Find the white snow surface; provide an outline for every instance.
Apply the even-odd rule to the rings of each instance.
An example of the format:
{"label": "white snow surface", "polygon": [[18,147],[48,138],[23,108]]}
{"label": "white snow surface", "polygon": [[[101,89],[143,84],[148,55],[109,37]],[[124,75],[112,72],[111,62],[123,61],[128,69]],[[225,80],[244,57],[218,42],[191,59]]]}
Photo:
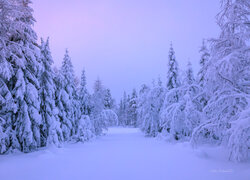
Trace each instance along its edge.
{"label": "white snow surface", "polygon": [[4,155],[0,156],[0,180],[58,180],[56,179],[65,180],[181,180],[185,179],[189,180],[250,180],[250,163],[237,163],[229,162],[224,149],[204,147],[197,150],[193,150],[188,143],[177,143],[179,144],[168,143],[162,140],[153,138],[147,138],[141,133],[139,129],[131,128],[110,128],[106,135],[98,138],[86,143],[68,144],[63,147],[58,149],[53,147],[39,151],[27,154],[19,154]]}

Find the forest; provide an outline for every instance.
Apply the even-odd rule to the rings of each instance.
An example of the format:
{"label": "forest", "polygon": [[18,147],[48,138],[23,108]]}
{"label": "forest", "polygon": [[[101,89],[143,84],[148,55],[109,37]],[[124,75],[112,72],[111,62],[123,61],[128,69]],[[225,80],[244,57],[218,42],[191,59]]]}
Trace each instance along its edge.
{"label": "forest", "polygon": [[59,148],[68,143],[85,142],[102,135],[109,127],[116,126],[140,128],[146,137],[161,137],[168,142],[190,142],[193,148],[198,148],[203,145],[222,146],[229,150],[228,160],[235,162],[249,161],[250,149],[250,25],[249,17],[250,13],[250,2],[246,0],[221,0],[221,11],[216,15],[216,21],[220,29],[220,36],[201,40],[200,55],[200,69],[197,75],[193,72],[191,61],[186,66],[185,73],[181,73],[176,55],[174,48],[174,42],[170,44],[168,55],[166,59],[166,85],[159,77],[150,84],[143,84],[139,90],[134,89],[131,94],[125,92],[122,98],[118,102],[113,98],[111,90],[103,85],[101,78],[96,80],[92,94],[87,88],[87,82],[84,68],[80,78],[76,77],[70,54],[70,50],[66,50],[60,69],[54,66],[50,48],[49,38],[39,40],[33,26],[35,22],[29,0],[0,0],[0,148],[0,154],[10,154],[19,152],[28,153],[38,151],[46,147],[55,146]]}

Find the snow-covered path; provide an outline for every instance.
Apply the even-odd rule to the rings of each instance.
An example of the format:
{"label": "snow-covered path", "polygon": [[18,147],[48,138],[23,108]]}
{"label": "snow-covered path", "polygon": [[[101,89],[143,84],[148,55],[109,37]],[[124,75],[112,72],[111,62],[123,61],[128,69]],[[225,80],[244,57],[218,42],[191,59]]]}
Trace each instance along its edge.
{"label": "snow-covered path", "polygon": [[193,151],[188,144],[169,144],[165,142],[151,138],[145,138],[143,134],[137,129],[125,128],[111,128],[107,135],[87,143],[83,144],[72,144],[59,149],[52,148],[28,154],[21,154],[4,156],[0,156],[0,180],[57,180],[55,179],[66,180],[180,180],[186,179],[195,180],[205,179],[212,180],[228,180],[232,179],[243,180],[250,180],[250,164],[236,164],[228,162],[224,159],[214,159],[201,152],[199,153]]}

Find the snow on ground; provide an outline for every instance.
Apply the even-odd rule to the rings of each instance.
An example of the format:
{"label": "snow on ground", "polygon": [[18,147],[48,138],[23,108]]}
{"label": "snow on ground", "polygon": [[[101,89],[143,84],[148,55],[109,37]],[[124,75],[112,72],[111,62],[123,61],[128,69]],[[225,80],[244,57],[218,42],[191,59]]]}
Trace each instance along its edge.
{"label": "snow on ground", "polygon": [[222,156],[218,158],[218,154],[224,153],[219,149],[217,154],[214,149],[204,148],[193,151],[187,143],[177,144],[169,144],[164,141],[151,138],[145,138],[143,134],[137,129],[129,128],[110,128],[106,136],[101,137],[85,144],[69,144],[64,147],[59,149],[55,148],[51,148],[28,154],[16,154],[0,156],[0,180],[54,180],[58,179],[63,180],[152,180],[181,180],[185,179],[196,180],[204,179],[211,180],[250,180],[250,163],[244,163],[238,164],[227,161],[226,156]]}

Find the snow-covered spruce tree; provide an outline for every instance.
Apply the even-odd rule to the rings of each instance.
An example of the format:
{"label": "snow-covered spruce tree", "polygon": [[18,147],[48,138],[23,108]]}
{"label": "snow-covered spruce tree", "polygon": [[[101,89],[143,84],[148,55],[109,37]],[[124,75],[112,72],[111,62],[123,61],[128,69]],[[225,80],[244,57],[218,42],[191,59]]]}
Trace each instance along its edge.
{"label": "snow-covered spruce tree", "polygon": [[137,126],[137,100],[138,96],[137,98],[137,93],[135,89],[133,89],[131,97],[129,100],[128,105],[128,111],[127,109],[128,117],[128,123],[127,125],[135,127]]}
{"label": "snow-covered spruce tree", "polygon": [[76,112],[75,106],[75,102],[76,90],[74,80],[75,79],[74,74],[73,66],[71,60],[69,56],[68,50],[66,50],[65,54],[60,71],[58,74],[58,79],[59,91],[57,97],[59,102],[58,103],[59,109],[61,114],[60,115],[60,120],[62,124],[62,130],[64,138],[66,141],[71,139],[71,138],[75,133],[75,110]]}
{"label": "snow-covered spruce tree", "polygon": [[87,90],[86,85],[87,84],[86,81],[85,70],[82,71],[82,72],[80,84],[80,87],[78,91],[78,99],[75,99],[75,104],[78,105],[80,112],[80,116],[79,115],[77,111],[76,110],[76,115],[78,115],[79,117],[76,118],[76,133],[75,137],[74,137],[76,141],[80,141],[83,142],[88,140],[92,138],[93,136],[94,131],[93,128],[89,115],[90,115],[90,96]]}
{"label": "snow-covered spruce tree", "polygon": [[123,117],[124,113],[123,106],[123,100],[121,99],[119,104],[118,107],[119,105],[118,110],[118,124],[119,126],[123,126]]}
{"label": "snow-covered spruce tree", "polygon": [[204,107],[207,105],[208,101],[210,98],[211,94],[208,93],[208,90],[207,92],[205,87],[204,89],[204,84],[206,84],[206,80],[205,77],[207,73],[208,65],[209,63],[210,53],[207,47],[206,42],[204,39],[202,42],[202,45],[199,52],[200,52],[201,56],[200,61],[200,69],[198,73],[197,80],[196,80],[198,84],[200,87],[200,92],[195,98],[193,101],[195,101],[196,104],[199,111],[203,111]]}
{"label": "snow-covered spruce tree", "polygon": [[126,92],[124,92],[123,95],[123,97],[120,102],[119,109],[118,120],[119,118],[119,125],[122,126],[127,126],[128,124],[128,97]]}
{"label": "snow-covered spruce tree", "polygon": [[108,122],[103,118],[102,113],[105,107],[104,108],[104,103],[105,89],[102,84],[101,80],[99,78],[95,81],[94,88],[94,92],[91,98],[91,115],[90,117],[93,124],[94,132],[97,136],[102,134],[103,132],[103,130],[107,129]]}
{"label": "snow-covered spruce tree", "polygon": [[8,48],[7,61],[11,63],[13,73],[7,84],[8,88],[12,95],[16,107],[16,111],[12,111],[12,116],[11,121],[12,126],[10,150],[13,149],[17,149],[24,152],[29,152],[41,146],[40,133],[41,117],[39,113],[40,109],[39,88],[40,88],[38,78],[40,69],[39,54],[40,56],[38,44],[36,44],[37,38],[36,34],[33,29],[34,20],[30,6],[30,0],[14,0],[10,2],[12,13],[9,14],[10,24],[8,31],[8,43],[4,45]]}
{"label": "snow-covered spruce tree", "polygon": [[49,38],[45,43],[42,38],[41,43],[41,61],[43,69],[39,79],[40,84],[41,88],[40,88],[41,110],[42,121],[41,130],[41,142],[42,146],[45,146],[53,144],[57,146],[61,146],[60,145],[63,140],[62,131],[60,125],[60,120],[56,114],[55,109],[56,111],[55,104],[55,92],[54,75],[55,77],[54,72],[52,69],[53,60],[51,54],[49,46]]}
{"label": "snow-covered spruce tree", "polygon": [[[6,83],[8,82],[8,77],[6,77],[7,74],[1,72],[0,75],[0,154],[6,153],[8,151],[12,144],[11,143],[11,135],[13,134],[12,127],[12,115],[16,110],[14,102],[10,91]],[[2,67],[1,65],[1,61],[0,64],[1,68]]]}
{"label": "snow-covered spruce tree", "polygon": [[116,113],[116,108],[115,101],[112,97],[110,89],[106,89],[105,91],[104,98],[104,109],[102,113],[103,120],[104,118],[105,120],[103,121],[106,121],[108,126],[115,126],[119,124],[118,119],[118,115]]}
{"label": "snow-covered spruce tree", "polygon": [[175,130],[171,131],[171,127],[174,126],[178,127],[179,125],[177,124],[183,124],[180,122],[184,121],[181,118],[176,116],[181,116],[179,110],[180,112],[179,103],[180,99],[183,95],[181,90],[180,85],[179,73],[178,64],[175,58],[175,53],[171,43],[169,54],[169,59],[167,77],[167,91],[163,105],[161,109],[160,116],[160,128],[163,134],[169,134],[169,133],[175,137],[175,139],[179,139],[178,135],[178,131]]}
{"label": "snow-covered spruce tree", "polygon": [[161,131],[160,126],[159,120],[160,116],[160,112],[162,105],[164,101],[166,90],[162,85],[162,82],[160,78],[159,77],[158,81],[157,85],[156,85],[152,88],[148,94],[147,99],[145,106],[145,111],[143,117],[143,122],[141,128],[144,132],[146,135],[154,137],[157,136],[160,131]]}
{"label": "snow-covered spruce tree", "polygon": [[144,115],[146,114],[147,110],[147,104],[148,100],[147,99],[148,95],[150,92],[150,87],[144,84],[141,86],[141,90],[140,88],[138,98],[137,105],[138,103],[137,110],[137,127],[138,127],[142,128],[144,120]]}
{"label": "snow-covered spruce tree", "polygon": [[[184,81],[181,87],[180,86],[181,92],[181,94],[183,94],[179,103],[179,109],[181,113],[180,113],[183,120],[181,123],[180,121],[182,129],[178,127],[177,127],[179,130],[178,135],[179,133],[179,138],[183,138],[190,139],[191,136],[194,129],[195,128],[200,124],[200,120],[202,119],[202,115],[199,108],[199,104],[196,103],[195,99],[198,94],[200,94],[201,90],[201,89],[195,80],[191,63],[189,62],[188,61],[187,69],[185,75]],[[172,127],[173,131],[174,127]]]}
{"label": "snow-covered spruce tree", "polygon": [[14,9],[12,9],[11,4],[8,0],[0,0],[0,68],[0,123],[0,154],[5,153],[7,152],[11,145],[11,141],[10,139],[12,132],[12,115],[16,108],[11,94],[11,87],[8,87],[8,83],[11,78],[14,74],[14,71],[10,61],[9,60],[8,61],[10,53],[9,55],[10,50],[8,46],[7,45],[10,37],[8,32],[11,30],[12,21],[11,18],[11,14],[13,13]]}
{"label": "snow-covered spruce tree", "polygon": [[88,91],[86,86],[87,84],[86,79],[85,70],[83,70],[81,75],[80,86],[78,94],[79,94],[80,105],[81,113],[84,115],[90,115],[90,95]]}
{"label": "snow-covered spruce tree", "polygon": [[178,64],[175,57],[175,51],[174,51],[172,43],[170,44],[169,57],[168,65],[167,80],[167,89],[170,90],[174,88],[175,88],[179,87],[180,81],[178,75],[179,77],[178,70],[179,72],[178,68]]}
{"label": "snow-covered spruce tree", "polygon": [[107,109],[113,109],[114,107],[114,99],[112,97],[110,89],[106,89],[105,91],[104,100],[104,108]]}
{"label": "snow-covered spruce tree", "polygon": [[201,49],[200,47],[200,51],[199,51],[201,55],[200,62],[199,61],[201,69],[200,70],[198,73],[198,82],[201,87],[203,87],[205,82],[204,81],[205,75],[207,71],[207,64],[209,60],[210,56],[210,54],[206,44],[206,42],[203,38]]}
{"label": "snow-covered spruce tree", "polygon": [[208,63],[208,71],[205,77],[206,81],[205,87],[208,92],[213,95],[204,109],[204,113],[207,121],[203,123],[194,131],[191,143],[195,145],[205,143],[211,143],[221,145],[228,145],[230,152],[230,159],[237,161],[244,161],[249,157],[250,141],[249,137],[250,131],[249,114],[250,104],[249,106],[250,98],[249,96],[250,92],[250,50],[249,46],[250,30],[249,18],[250,12],[250,5],[248,0],[222,0],[222,10],[217,16],[218,25],[221,27],[221,33],[218,39],[212,39],[212,46],[211,57]]}
{"label": "snow-covered spruce tree", "polygon": [[166,123],[162,126],[163,128],[163,135],[165,135],[171,140],[189,140],[193,131],[193,129],[199,125],[201,117],[201,112],[199,111],[198,104],[194,100],[200,92],[200,87],[195,83],[192,67],[189,61],[183,82],[178,88],[174,88],[167,93],[164,104],[164,108],[162,108],[161,116],[162,120],[166,120],[160,123]]}

